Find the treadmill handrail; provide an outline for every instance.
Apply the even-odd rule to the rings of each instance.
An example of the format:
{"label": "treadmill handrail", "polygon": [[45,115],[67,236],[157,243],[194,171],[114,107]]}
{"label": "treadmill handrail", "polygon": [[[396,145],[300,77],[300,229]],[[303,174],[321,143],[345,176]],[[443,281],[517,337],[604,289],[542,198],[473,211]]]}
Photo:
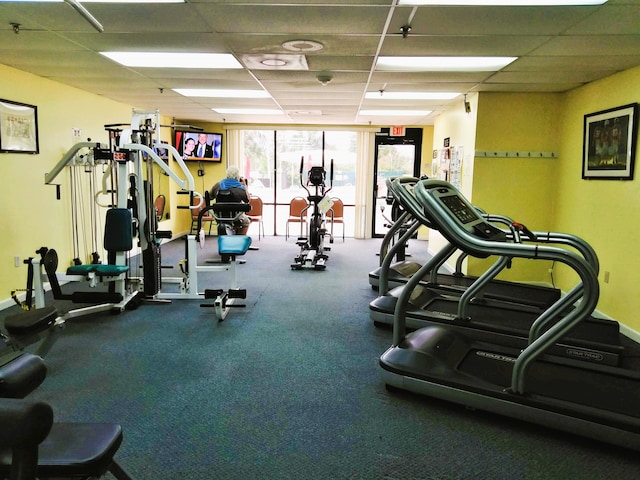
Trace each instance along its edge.
{"label": "treadmill handrail", "polygon": [[582,290],[582,299],[574,310],[561,319],[547,331],[541,335],[518,356],[513,369],[511,389],[514,393],[524,394],[526,390],[526,372],[531,363],[578,324],[592,313],[596,306],[599,296],[599,285],[594,269],[586,260],[576,253],[556,247],[544,245],[500,242],[476,237],[461,227],[446,208],[430,194],[430,190],[440,187],[444,187],[452,191],[462,200],[466,201],[463,195],[449,183],[437,180],[422,180],[415,187],[416,197],[428,213],[431,221],[449,242],[466,252],[479,256],[496,255],[539,260],[550,260],[565,264],[577,274],[582,282],[574,287]]}
{"label": "treadmill handrail", "polygon": [[[578,284],[571,291],[548,308],[533,323],[529,332],[529,343],[533,343],[561,313],[570,308],[583,294],[582,284]],[[595,270],[597,276],[598,260],[594,250],[588,243],[579,237],[573,235],[555,232],[534,232],[539,243],[555,243],[568,245],[576,249]],[[459,301],[458,318],[465,318],[469,303],[475,294],[480,293],[483,287],[500,273],[506,264],[505,260],[513,258],[512,254],[501,257],[487,272],[482,275],[468,288]],[[415,187],[410,192],[406,187],[409,182],[394,181],[390,184],[396,197],[401,202],[403,207],[415,217],[425,223],[432,228],[438,229],[432,222],[424,211],[424,207],[415,197]],[[509,226],[514,221],[510,218],[502,215],[488,215],[481,209],[469,204],[480,216]],[[435,188],[440,187],[452,188],[451,184],[437,180],[426,180]],[[514,241],[513,235],[507,230],[503,230],[507,240]],[[431,279],[436,278],[437,272],[431,271]],[[443,262],[450,257],[441,257]],[[417,286],[417,281],[413,288],[405,287],[411,290]],[[450,255],[454,254],[455,250],[450,250]],[[421,270],[422,276],[428,272]],[[463,251],[463,255],[470,253]],[[461,197],[460,192],[454,189]],[[404,327],[399,331],[404,332]]]}
{"label": "treadmill handrail", "polygon": [[[392,190],[404,208],[422,223],[431,228],[439,230],[426,213],[422,204],[416,197],[414,187],[411,191],[407,188],[408,182],[401,182],[400,178],[392,183]],[[562,298],[548,309],[537,323],[533,322],[537,327],[529,332],[531,340],[537,338],[547,324],[555,318],[557,314],[567,308],[579,298],[579,291],[576,296]],[[499,260],[494,266],[469,287],[470,291],[461,301],[461,307],[458,311],[459,317],[464,318],[466,307],[462,302],[468,303],[472,297],[472,293],[479,293],[484,285],[496,277],[507,263]],[[435,187],[444,187],[448,188],[452,185],[442,180],[421,180],[418,185],[422,182],[429,182]],[[487,216],[482,209],[469,205],[481,218]],[[493,216],[500,221],[507,224],[512,222],[508,217],[500,216]],[[507,239],[512,239],[510,231],[499,229],[505,234]],[[432,280],[437,279],[437,272],[430,271]],[[576,248],[581,246],[581,242],[576,242]],[[471,253],[461,249],[464,255]],[[455,253],[455,249],[450,251],[450,256]],[[449,257],[441,258],[444,263]],[[478,256],[486,257],[490,255],[483,254]],[[511,255],[505,256],[510,259]]]}
{"label": "treadmill handrail", "polygon": [[[383,260],[389,251],[389,247],[398,231],[405,227],[404,223],[406,220],[407,216],[403,215],[407,212],[402,211],[400,216],[393,222],[393,215],[391,219],[391,224],[381,243],[379,260],[381,267]],[[392,181],[397,177],[391,177],[386,180],[387,189],[393,193],[391,186]],[[419,179],[412,177],[401,177],[407,180],[411,178],[415,184]],[[395,202],[398,206],[400,203],[394,194],[394,204]],[[403,217],[405,220],[401,221]]]}
{"label": "treadmill handrail", "polygon": [[[599,261],[596,253],[592,247],[583,239],[575,235],[560,232],[546,231],[532,231],[536,238],[535,242],[550,244],[561,244],[570,246],[576,249],[594,269],[598,274],[599,268]],[[511,218],[503,215],[487,214],[483,218],[492,223],[501,223],[508,226],[515,221]]]}
{"label": "treadmill handrail", "polygon": [[[405,232],[394,244],[387,252],[382,261],[380,268],[379,284],[378,287],[379,295],[383,295],[387,293],[389,289],[389,273],[392,262],[398,251],[403,248],[405,243],[412,237],[421,225],[422,224],[415,220]],[[402,221],[404,223],[410,216],[410,212],[403,212],[401,216],[399,217],[398,222]]]}

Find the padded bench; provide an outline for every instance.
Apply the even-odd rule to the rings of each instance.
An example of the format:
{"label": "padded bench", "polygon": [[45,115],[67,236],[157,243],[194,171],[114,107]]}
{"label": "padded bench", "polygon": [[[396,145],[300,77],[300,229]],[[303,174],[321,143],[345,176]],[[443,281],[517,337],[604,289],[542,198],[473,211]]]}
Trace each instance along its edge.
{"label": "padded bench", "polygon": [[75,265],[68,267],[67,272],[68,275],[87,275],[91,273],[94,273],[99,276],[116,276],[129,271],[129,267],[125,265],[97,264],[84,264],[80,265]]}
{"label": "padded bench", "polygon": [[223,235],[218,237],[218,253],[221,255],[244,255],[248,250],[252,242],[251,237],[242,235]]}

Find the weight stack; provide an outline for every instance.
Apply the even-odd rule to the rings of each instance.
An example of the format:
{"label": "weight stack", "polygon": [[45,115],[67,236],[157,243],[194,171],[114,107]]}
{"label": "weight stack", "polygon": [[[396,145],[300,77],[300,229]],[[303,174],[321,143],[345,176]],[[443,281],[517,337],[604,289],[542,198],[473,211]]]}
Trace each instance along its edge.
{"label": "weight stack", "polygon": [[147,296],[153,296],[157,294],[161,288],[161,252],[160,245],[154,244],[149,244],[148,248],[143,251],[143,276],[144,294]]}

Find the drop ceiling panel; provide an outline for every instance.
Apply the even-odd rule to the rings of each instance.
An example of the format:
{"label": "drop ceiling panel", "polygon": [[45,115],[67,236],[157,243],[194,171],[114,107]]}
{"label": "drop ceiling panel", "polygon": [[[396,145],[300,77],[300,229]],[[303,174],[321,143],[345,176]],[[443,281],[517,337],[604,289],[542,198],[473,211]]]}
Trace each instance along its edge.
{"label": "drop ceiling panel", "polygon": [[309,92],[301,91],[287,90],[277,91],[276,95],[279,101],[292,102],[297,102],[302,103],[306,102],[314,104],[331,103],[336,103],[338,104],[344,101],[349,101],[361,98],[362,86],[360,89],[349,92],[336,90],[327,86],[315,90],[311,95]]}
{"label": "drop ceiling panel", "polygon": [[518,56],[526,54],[547,42],[552,37],[544,36],[464,36],[460,35],[452,36],[424,36],[412,35],[408,38],[404,39],[398,36],[391,37],[386,40],[381,51],[381,55],[386,56],[441,56],[445,55],[466,56]]}
{"label": "drop ceiling panel", "polygon": [[371,78],[371,82],[382,83],[412,83],[424,85],[448,83],[478,83],[490,76],[494,72],[374,72]]}
{"label": "drop ceiling panel", "polygon": [[502,83],[488,83],[480,84],[472,89],[471,91],[482,92],[509,92],[548,93],[556,93],[568,91],[574,88],[580,87],[583,83],[559,83],[555,84],[551,83],[520,83],[516,84]]}
{"label": "drop ceiling panel", "polygon": [[307,60],[310,71],[316,71],[347,72],[351,71],[358,72],[364,72],[368,73],[372,68],[374,60],[374,56],[345,56],[341,57],[331,56],[332,57],[316,55],[314,56],[307,56]]}
{"label": "drop ceiling panel", "polygon": [[241,34],[246,33],[283,34],[298,34],[306,37],[322,34],[380,34],[383,30],[387,9],[374,6],[360,5],[356,6],[339,4],[330,6],[313,5],[315,6],[291,4],[271,5],[233,5],[225,4],[203,5],[194,5],[202,17],[220,33],[226,33]]}
{"label": "drop ceiling panel", "polygon": [[242,69],[189,69],[167,68],[139,68],[134,70],[149,78],[170,80],[174,79],[178,81],[192,79],[197,81],[208,80],[213,83],[220,80],[225,81],[255,82],[254,78],[246,71]]}
{"label": "drop ceiling panel", "polygon": [[627,69],[640,64],[640,54],[638,55],[621,56],[613,55],[587,56],[529,56],[518,59],[503,69],[503,71],[568,71],[572,72],[576,70],[591,71],[617,71]]}
{"label": "drop ceiling panel", "polygon": [[[317,87],[319,84],[317,78],[317,72],[303,71],[279,71],[262,70],[253,72],[264,85],[276,83],[290,84],[303,82],[298,86],[302,89],[305,86]],[[341,83],[366,83],[369,75],[368,72],[337,72],[333,74],[333,78],[330,85]],[[277,85],[272,86],[277,88]]]}
{"label": "drop ceiling panel", "polygon": [[308,53],[308,57],[339,56],[374,56],[380,39],[378,35],[371,34],[365,35],[337,34],[333,35],[315,34],[288,34],[284,35],[276,34],[247,34],[241,35],[225,33],[220,35],[232,51],[237,54],[246,53],[293,53],[283,47],[283,43],[294,40],[312,40],[323,45],[323,49],[319,51]]}
{"label": "drop ceiling panel", "polygon": [[72,43],[56,34],[44,31],[28,31],[22,30],[19,34],[15,34],[10,28],[5,30],[0,30],[0,61],[2,61],[6,52],[14,52],[19,55],[30,54],[35,51],[57,52],[66,51],[80,51],[86,49],[81,45]]}
{"label": "drop ceiling panel", "polygon": [[599,10],[597,15],[592,15],[568,29],[565,33],[571,35],[581,35],[610,34],[611,25],[616,25],[616,34],[622,35],[629,34],[637,34],[640,20],[640,3],[636,0],[626,5],[615,5],[610,2],[606,4]]}
{"label": "drop ceiling panel", "polygon": [[[104,26],[104,33],[98,33],[73,8],[65,4],[0,2],[0,63],[142,108],[161,108],[162,114],[193,121],[222,121],[223,116],[209,110],[214,99],[192,99],[175,94],[170,88],[266,88],[286,111],[303,113],[274,117],[225,116],[228,122],[364,124],[430,124],[447,102],[431,103],[435,113],[425,118],[357,117],[357,105],[378,105],[377,101],[362,100],[366,91],[457,91],[550,92],[570,89],[609,73],[640,65],[640,0],[611,0],[602,7],[397,7],[392,0],[191,0],[184,4],[156,5],[113,5],[90,3],[84,5]],[[306,54],[309,71],[245,70],[211,70],[164,68],[125,68],[96,53],[104,50],[194,52],[280,54],[287,53],[281,45],[289,40],[310,40],[322,43],[323,50]],[[512,55],[520,58],[500,72],[377,72],[372,70],[378,46],[382,55]],[[260,104],[250,99],[222,99],[226,106],[250,106]],[[321,86],[316,77],[320,71],[334,77],[326,87]],[[409,36],[404,40],[399,30],[413,16]],[[14,34],[11,21],[22,24],[19,34]],[[386,108],[404,105],[393,101]]]}
{"label": "drop ceiling panel", "polygon": [[[174,32],[214,32],[210,25],[199,13],[198,9],[189,3],[149,4],[113,4],[92,3],[84,5],[104,27],[106,33],[114,33],[147,32],[151,33],[160,32],[167,34]],[[74,10],[70,9],[72,13],[79,17]]]}
{"label": "drop ceiling panel", "polygon": [[129,76],[134,73],[101,57],[88,52],[74,52],[62,51],[52,56],[50,52],[37,51],[21,56],[16,52],[10,55],[3,56],[3,63],[38,75],[49,76],[64,76],[107,77]]}
{"label": "drop ceiling panel", "polygon": [[125,33],[79,34],[72,33],[65,35],[69,40],[83,46],[92,51],[138,51],[143,47],[146,51],[165,52],[191,52],[214,53],[228,53],[228,49],[221,36],[214,33],[182,32],[168,34],[164,31],[144,32],[134,32]]}
{"label": "drop ceiling panel", "polygon": [[611,71],[604,72],[600,71],[584,71],[562,72],[530,72],[501,72],[497,73],[486,81],[486,83],[506,83],[510,84],[527,83],[534,83],[538,84],[547,83],[559,83],[563,82],[578,83],[584,84],[614,73],[616,73]]}
{"label": "drop ceiling panel", "polygon": [[610,55],[614,56],[627,55],[637,56],[640,51],[640,34],[634,35],[604,35],[592,36],[588,35],[580,36],[563,36],[555,37],[532,53],[535,56],[562,56],[568,53],[581,56],[594,56]]}
{"label": "drop ceiling panel", "polygon": [[[436,7],[419,7],[410,24],[412,29],[410,35],[494,35],[498,36],[511,35],[555,35],[563,32],[574,25],[579,21],[597,10],[597,7],[526,7],[522,6],[489,8],[485,7],[453,6]],[[399,34],[401,26],[406,25],[412,9],[406,7],[396,9],[389,32]]]}
{"label": "drop ceiling panel", "polygon": [[0,5],[0,22],[4,24],[11,22],[19,22],[26,31],[38,31],[45,30],[75,32],[95,32],[92,26],[84,19],[71,7],[64,3],[35,3],[28,2],[24,3],[12,3],[4,5]]}

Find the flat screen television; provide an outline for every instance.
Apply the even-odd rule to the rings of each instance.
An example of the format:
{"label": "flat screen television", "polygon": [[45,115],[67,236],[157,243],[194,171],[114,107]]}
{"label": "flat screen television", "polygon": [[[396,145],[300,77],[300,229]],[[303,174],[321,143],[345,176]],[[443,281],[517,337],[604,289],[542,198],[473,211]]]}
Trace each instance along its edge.
{"label": "flat screen television", "polygon": [[222,133],[199,132],[195,132],[176,130],[174,138],[174,145],[176,149],[185,161],[198,161],[221,162],[222,141],[223,137]]}

